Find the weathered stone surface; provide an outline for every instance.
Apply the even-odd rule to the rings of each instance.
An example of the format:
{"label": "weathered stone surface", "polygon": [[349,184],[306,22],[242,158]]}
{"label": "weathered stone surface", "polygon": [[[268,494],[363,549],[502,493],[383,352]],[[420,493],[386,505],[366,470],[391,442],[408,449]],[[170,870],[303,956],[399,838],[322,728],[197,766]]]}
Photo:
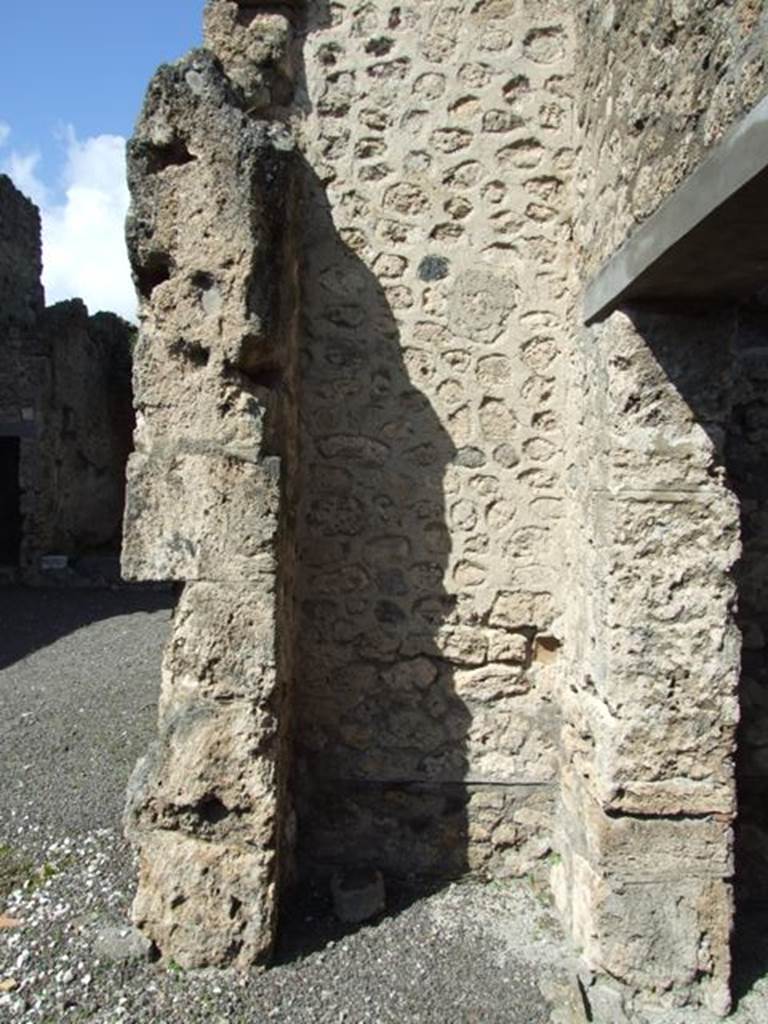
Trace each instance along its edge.
{"label": "weathered stone surface", "polygon": [[245,968],[264,958],[271,948],[276,904],[274,855],[259,848],[240,847],[157,829],[142,837],[139,849],[139,887],[133,910],[134,922],[151,936],[158,948],[182,967],[189,969],[233,964]]}
{"label": "weathered stone surface", "polygon": [[296,17],[304,2],[290,0],[286,3],[274,5],[230,0],[212,0],[206,6],[204,18],[204,45],[221,60],[231,81],[241,93],[243,105],[251,111],[267,110],[271,107],[290,103],[293,95],[293,81],[297,70],[299,57],[298,44],[291,20],[291,11]]}
{"label": "weathered stone surface", "polygon": [[589,966],[623,984],[630,1013],[649,1001],[670,1007],[701,1002],[719,1014],[728,1010],[732,900],[732,821],[735,810],[733,751],[738,708],[739,639],[733,620],[734,583],[731,570],[739,554],[737,506],[717,465],[730,410],[729,316],[614,315],[599,331],[599,346],[584,335],[581,423],[572,427],[580,445],[581,476],[573,480],[574,567],[578,598],[569,609],[566,654],[574,683],[563,690],[563,760],[556,846],[562,857],[554,879],[559,904]]}
{"label": "weathered stone surface", "polygon": [[165,717],[165,709],[190,697],[225,704],[237,699],[247,700],[262,705],[268,702],[276,684],[278,660],[274,639],[278,627],[274,580],[266,576],[261,578],[259,588],[250,583],[242,584],[201,582],[184,588],[175,611],[173,641],[166,649],[163,666],[164,676],[168,681],[161,694],[161,718]]}
{"label": "weathered stone surface", "polygon": [[606,814],[574,775],[562,779],[559,848],[565,850],[565,860],[554,869],[553,883],[557,900],[586,962],[592,968],[626,984],[631,992],[640,992],[640,1002],[657,1000],[671,1006],[687,1004],[689,990],[705,978],[705,997],[709,1008],[723,1013],[729,1006],[730,943],[732,903],[730,877],[733,871],[729,819],[635,817]]}
{"label": "weathered stone surface", "polygon": [[580,5],[577,19],[580,59],[578,63],[581,118],[584,129],[580,177],[583,203],[577,240],[577,252],[591,273],[614,252],[635,224],[647,218],[703,159],[708,149],[765,94],[768,82],[763,54],[768,28],[768,10],[754,0],[736,0],[731,4],[711,4],[704,0],[690,0],[662,5],[591,0]]}
{"label": "weathered stone surface", "polygon": [[105,924],[97,927],[92,940],[93,950],[96,956],[109,962],[117,963],[146,960],[151,956],[151,944],[136,928],[128,927],[124,924]]}
{"label": "weathered stone surface", "polygon": [[[749,0],[734,4],[612,5],[516,2],[272,4],[209,0],[204,49],[157,74],[130,154],[134,200],[128,235],[143,311],[137,370],[137,451],[131,463],[125,566],[136,577],[186,580],[165,662],[159,744],[135,775],[128,819],[143,861],[136,917],[167,955],[189,964],[265,957],[293,819],[286,792],[288,681],[295,678],[296,792],[299,862],[306,871],[360,866],[396,874],[526,873],[555,847],[557,900],[588,968],[593,1019],[641,1020],[645,1007],[728,1006],[740,638],[735,625],[736,584],[741,588],[751,726],[741,755],[756,807],[764,788],[763,697],[763,490],[756,483],[763,430],[764,335],[745,337],[735,376],[739,331],[732,315],[626,311],[588,332],[577,326],[582,276],[608,255],[629,227],[657,206],[766,79],[756,52],[765,34]],[[759,860],[768,824],[758,812],[741,834]],[[739,566],[738,503],[737,491],[752,568]],[[668,101],[648,109],[648,94],[668,88]]]}
{"label": "weathered stone surface", "polygon": [[[173,632],[164,660],[158,740],[131,777],[125,827],[141,853],[141,873],[133,917],[164,954],[189,967],[234,960],[242,966],[270,955],[275,919],[274,898],[284,841],[285,691],[278,673],[274,590],[270,585],[259,590],[252,584],[187,584],[175,616]],[[222,902],[233,908],[229,916],[220,909]],[[195,921],[206,922],[196,936]]]}
{"label": "weathered stone surface", "polygon": [[[311,112],[304,127],[305,151],[316,177],[305,189],[301,409],[303,482],[299,518],[297,729],[299,830],[312,863],[343,858],[351,840],[371,853],[378,833],[378,867],[396,872],[408,864],[450,874],[483,863],[529,869],[550,845],[547,820],[506,831],[478,808],[472,784],[494,786],[506,827],[517,807],[524,816],[529,794],[555,785],[558,711],[552,688],[558,672],[556,642],[550,665],[537,661],[538,636],[552,636],[561,606],[562,404],[571,297],[566,294],[570,198],[562,167],[575,151],[572,88],[574,40],[568,4],[375,3],[333,5],[328,19],[307,36],[304,56]],[[522,41],[546,28],[558,45],[526,52]],[[396,794],[395,784],[429,789]],[[325,795],[335,789],[341,796],[329,807]]]}
{"label": "weathered stone surface", "polygon": [[[276,458],[254,461],[223,453],[218,449],[199,452],[172,451],[168,454],[153,447],[148,453],[138,452],[131,459],[128,476],[128,500],[125,519],[126,539],[123,551],[124,573],[170,580],[247,580],[275,571],[280,491],[280,460]],[[187,502],[192,493],[196,501],[190,506]]]}
{"label": "weathered stone surface", "polygon": [[[290,871],[292,817],[286,789],[288,698],[292,628],[288,600],[294,568],[288,502],[294,501],[295,413],[290,401],[295,370],[295,260],[292,223],[297,158],[292,137],[282,122],[255,118],[242,78],[229,78],[233,48],[214,29],[220,14],[238,12],[235,4],[213,2],[209,11],[209,47],[157,72],[128,153],[132,203],[127,230],[133,272],[140,297],[141,331],[136,355],[137,449],[129,464],[124,573],[141,579],[170,579],[184,583],[164,660],[158,740],[133,773],[125,825],[139,851],[140,875],[133,919],[164,956],[187,968],[233,963],[241,968],[268,958],[273,945],[279,880]],[[267,78],[272,72],[272,18],[249,33],[264,46],[246,55],[259,60]]]}

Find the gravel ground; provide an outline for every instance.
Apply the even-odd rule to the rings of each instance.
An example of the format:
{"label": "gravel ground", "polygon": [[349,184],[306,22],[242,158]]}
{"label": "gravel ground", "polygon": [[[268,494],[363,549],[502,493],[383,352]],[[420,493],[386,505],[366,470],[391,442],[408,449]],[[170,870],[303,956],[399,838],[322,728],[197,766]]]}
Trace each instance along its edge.
{"label": "gravel ground", "polygon": [[[0,750],[0,1021],[136,1024],[364,1024],[419,1022],[439,1024],[572,1024],[580,1019],[570,959],[547,901],[528,881],[454,884],[427,895],[412,888],[390,885],[388,915],[355,931],[347,931],[333,918],[326,889],[297,893],[282,927],[276,965],[264,973],[184,972],[131,957],[132,936],[126,926],[134,875],[133,856],[121,837],[119,821],[127,776],[153,732],[161,650],[167,633],[170,595],[155,591],[32,590],[0,589]],[[763,977],[768,942],[763,922],[743,944],[743,988],[750,988],[733,1020],[739,1024],[764,1024],[768,1017],[768,981]],[[705,1024],[705,1015],[666,1014],[657,1024]]]}

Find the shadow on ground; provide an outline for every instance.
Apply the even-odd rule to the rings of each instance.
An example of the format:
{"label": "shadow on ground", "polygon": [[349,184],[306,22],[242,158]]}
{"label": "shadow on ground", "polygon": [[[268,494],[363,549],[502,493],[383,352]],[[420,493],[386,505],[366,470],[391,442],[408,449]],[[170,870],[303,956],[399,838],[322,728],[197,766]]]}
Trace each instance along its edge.
{"label": "shadow on ground", "polygon": [[65,588],[45,589],[12,586],[0,588],[0,669],[6,668],[63,637],[100,620],[142,612],[153,612],[174,607],[174,596],[170,589],[155,589],[127,586],[112,590],[103,589]]}
{"label": "shadow on ground", "polygon": [[282,898],[277,944],[273,962],[274,966],[287,965],[326,948],[354,935],[364,929],[374,927],[385,920],[396,917],[411,906],[446,889],[446,879],[430,877],[395,878],[387,877],[386,882],[386,909],[371,919],[358,923],[343,922],[334,913],[330,881],[325,879],[304,880]]}

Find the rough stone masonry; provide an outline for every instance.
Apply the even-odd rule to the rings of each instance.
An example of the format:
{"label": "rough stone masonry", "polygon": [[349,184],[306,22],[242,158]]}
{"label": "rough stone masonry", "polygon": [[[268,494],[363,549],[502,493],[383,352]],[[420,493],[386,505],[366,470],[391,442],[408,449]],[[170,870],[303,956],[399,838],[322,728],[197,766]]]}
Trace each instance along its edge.
{"label": "rough stone masonry", "polygon": [[[133,425],[131,402],[131,326],[110,312],[91,315],[79,299],[46,307],[41,280],[41,233],[39,210],[0,174],[0,579],[20,579],[29,584],[57,582],[83,584],[100,575],[105,562],[117,563],[125,487],[124,478]],[[69,562],[66,568],[50,571],[51,554]]]}
{"label": "rough stone masonry", "polygon": [[[751,487],[761,435],[743,425],[759,372],[733,308],[707,316],[617,313],[601,327],[581,328],[578,308],[585,276],[613,252],[616,231],[647,215],[766,86],[756,47],[767,27],[746,3],[567,3],[562,0],[451,0],[263,3],[208,0],[204,47],[155,74],[130,149],[128,243],[142,311],[135,375],[137,429],[129,473],[123,569],[128,577],[178,581],[179,599],[164,665],[158,741],[132,777],[127,822],[142,863],[134,917],[165,956],[184,966],[262,962],[272,947],[279,894],[294,875],[354,865],[388,873],[521,875],[550,859],[557,902],[586,964],[582,982],[595,1020],[685,1004],[727,1011],[733,874],[734,758],[740,642],[734,615],[739,547],[739,489]],[[700,109],[696,124],[676,112],[680,70]],[[746,574],[753,642],[760,627],[759,586]],[[721,465],[726,447],[742,470],[735,486]],[[761,556],[760,516],[750,519],[749,548]],[[755,858],[768,849],[758,822],[749,833]],[[753,383],[735,385],[742,366]]]}

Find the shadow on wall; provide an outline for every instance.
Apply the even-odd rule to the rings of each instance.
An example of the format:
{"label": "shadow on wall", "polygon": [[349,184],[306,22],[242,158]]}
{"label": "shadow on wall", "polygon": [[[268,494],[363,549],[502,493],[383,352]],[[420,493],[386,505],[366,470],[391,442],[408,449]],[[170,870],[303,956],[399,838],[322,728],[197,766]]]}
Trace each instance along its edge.
{"label": "shadow on wall", "polygon": [[742,634],[742,654],[739,699],[741,712],[737,753],[736,904],[735,957],[736,968],[735,996],[744,995],[756,980],[768,974],[768,475],[768,391],[768,309],[764,302],[746,304],[737,311],[735,340],[733,395],[726,442],[726,466],[729,483],[739,500],[742,544],[742,556],[736,567],[738,598],[737,620]]}
{"label": "shadow on wall", "polygon": [[[735,829],[735,871],[734,994],[737,1000],[768,972],[768,744],[768,476],[768,396],[764,385],[768,377],[768,308],[756,300],[738,308],[694,309],[684,316],[633,310],[632,322],[699,425],[710,438],[714,452],[710,475],[724,472],[726,486],[738,499],[742,547],[741,556],[731,571],[737,590],[735,617],[741,632],[741,670],[739,684],[740,723],[737,734],[736,781],[738,814]],[[657,423],[663,415],[661,404],[651,403],[645,414],[649,423]]]}
{"label": "shadow on wall", "polygon": [[443,585],[451,545],[446,513],[445,470],[458,453],[419,383],[428,370],[417,349],[405,345],[381,283],[355,252],[355,229],[339,237],[322,183],[308,168],[305,192],[301,392],[302,498],[298,530],[298,661],[295,705],[300,868],[305,875],[338,865],[380,868],[391,877],[414,875],[458,876],[467,870],[467,737],[470,715],[455,690],[450,652],[473,643],[473,631],[459,624],[461,609]]}

